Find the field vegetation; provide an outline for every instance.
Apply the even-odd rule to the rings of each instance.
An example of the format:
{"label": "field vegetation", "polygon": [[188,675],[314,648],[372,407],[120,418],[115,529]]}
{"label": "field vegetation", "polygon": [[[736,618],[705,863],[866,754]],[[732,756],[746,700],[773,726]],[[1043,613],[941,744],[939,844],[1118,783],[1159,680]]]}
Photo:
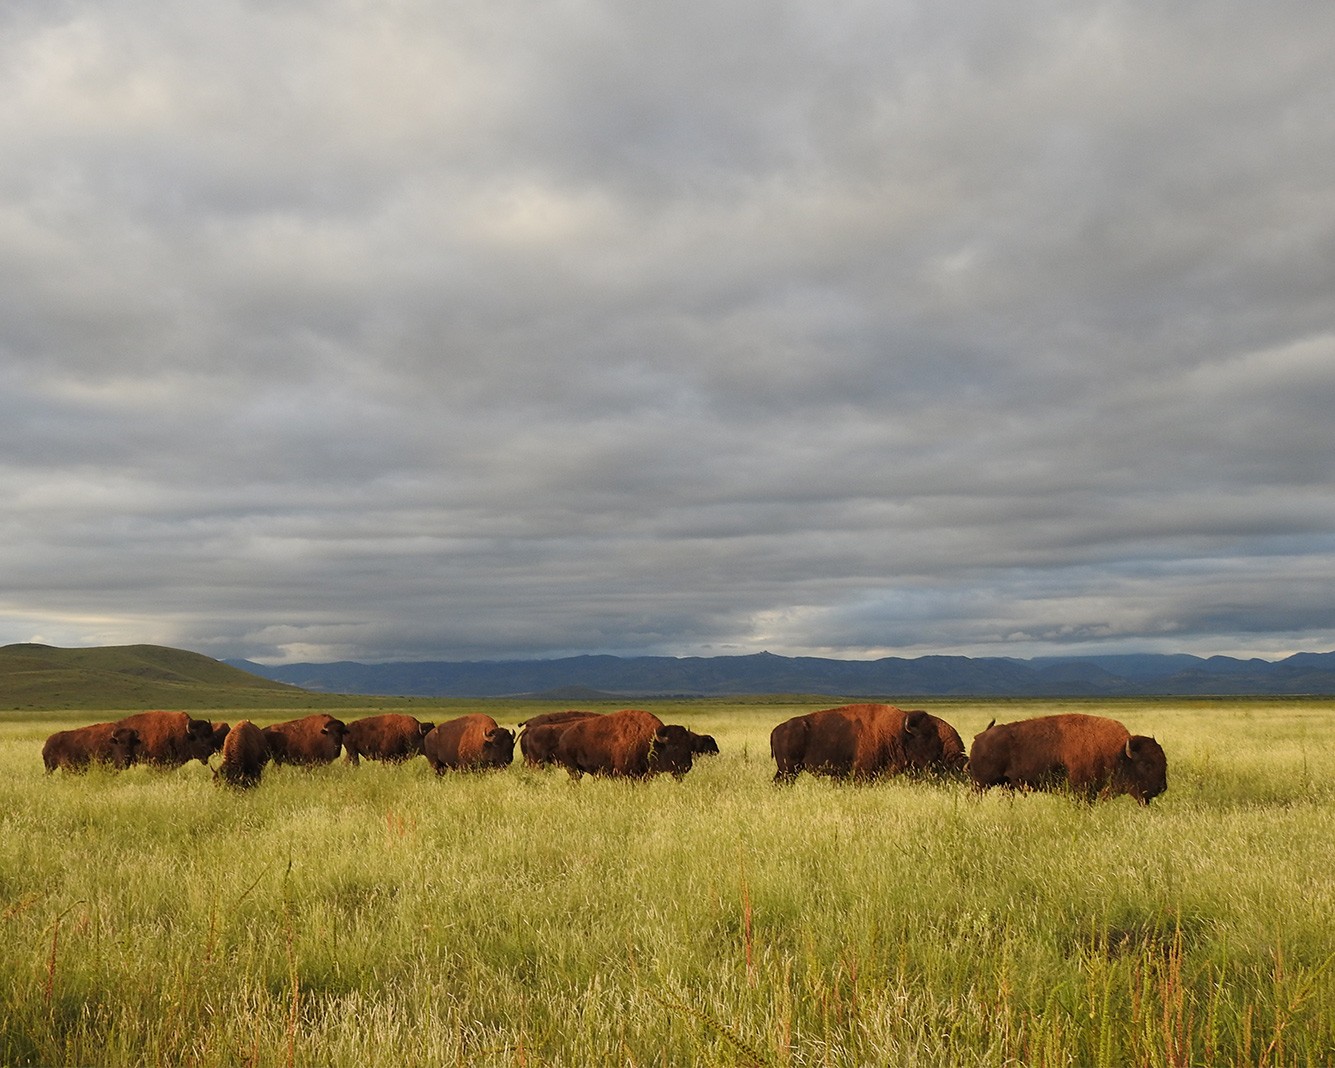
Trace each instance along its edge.
{"label": "field vegetation", "polygon": [[[424,763],[274,769],[248,794],[216,787],[205,767],[45,776],[39,750],[49,732],[121,714],[103,710],[0,713],[0,1063],[11,1065],[661,1065],[1117,1065],[1326,1065],[1335,1057],[1335,701],[920,702],[970,738],[988,722],[1070,710],[1109,714],[1161,741],[1169,757],[1169,792],[1145,809],[1125,797],[1090,806],[1060,795],[973,795],[961,782],[895,780],[862,787],[803,778],[789,789],[772,786],[767,733],[782,718],[838,702],[757,699],[653,704],[660,717],[715,735],[722,750],[679,781],[570,783],[564,772],[524,770],[435,778]],[[546,704],[449,701],[414,710],[425,719],[485,710],[509,726]],[[277,708],[210,711],[214,719],[277,721],[301,713]],[[339,709],[345,720],[377,710]]]}

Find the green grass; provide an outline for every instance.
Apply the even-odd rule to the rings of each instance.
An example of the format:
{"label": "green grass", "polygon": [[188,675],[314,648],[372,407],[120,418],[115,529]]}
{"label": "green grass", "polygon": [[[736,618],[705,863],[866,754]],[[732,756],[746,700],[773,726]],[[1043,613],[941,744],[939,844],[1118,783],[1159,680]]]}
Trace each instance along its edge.
{"label": "green grass", "polygon": [[[214,788],[206,768],[44,777],[38,752],[46,733],[106,715],[0,716],[0,1064],[191,1065],[1324,1065],[1335,1052],[1335,701],[1009,702],[926,702],[970,738],[988,722],[1075,708],[1109,714],[1158,737],[1169,754],[1169,792],[1145,810],[1125,798],[1090,807],[1052,795],[974,797],[961,783],[896,781],[860,787],[803,779],[790,789],[772,787],[767,732],[779,720],[817,705],[708,700],[651,706],[660,716],[715,734],[723,751],[681,781],[569,783],[564,773],[513,768],[495,775],[434,777],[421,759],[402,767],[278,769],[245,795]],[[511,725],[542,705],[440,701],[435,719],[482,709]],[[291,717],[291,711],[253,712],[260,723]]]}

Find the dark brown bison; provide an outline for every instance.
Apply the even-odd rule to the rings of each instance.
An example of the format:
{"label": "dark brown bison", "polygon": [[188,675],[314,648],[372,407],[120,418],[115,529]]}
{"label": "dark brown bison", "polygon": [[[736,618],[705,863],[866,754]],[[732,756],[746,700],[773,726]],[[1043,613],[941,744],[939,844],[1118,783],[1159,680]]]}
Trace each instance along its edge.
{"label": "dark brown bison", "polygon": [[216,750],[213,725],[207,720],[195,719],[183,712],[155,710],[131,715],[118,721],[119,725],[136,730],[140,739],[139,762],[166,767],[178,767],[196,759],[205,764]]}
{"label": "dark brown bison", "polygon": [[271,760],[271,752],[264,732],[249,720],[243,720],[228,731],[222,747],[222,761],[215,774],[215,778],[228,785],[244,789],[256,786],[260,781],[264,766]]}
{"label": "dark brown bison", "polygon": [[443,774],[447,770],[475,770],[505,768],[512,762],[515,740],[514,733],[507,728],[500,727],[491,716],[484,714],[471,714],[441,723],[428,733],[423,742],[423,750],[428,761],[437,774]]}
{"label": "dark brown bison", "polygon": [[307,766],[332,763],[339,755],[347,728],[343,722],[327,714],[314,714],[270,726],[262,729],[275,765],[303,765]]}
{"label": "dark brown bison", "polygon": [[211,743],[215,752],[221,752],[226,738],[230,728],[227,722],[214,721],[211,723],[212,733]]}
{"label": "dark brown bison", "polygon": [[683,726],[665,724],[653,713],[631,709],[577,721],[562,732],[557,742],[555,758],[576,779],[586,773],[605,776],[643,778],[662,773],[670,773],[681,779],[692,767],[693,749],[689,731]]}
{"label": "dark brown bison", "polygon": [[114,722],[105,722],[74,729],[57,732],[48,737],[43,747],[42,755],[47,774],[53,773],[57,767],[69,771],[83,772],[93,763],[108,765],[121,771],[136,762],[140,748],[140,739],[137,731]]}
{"label": "dark brown bison", "polygon": [[790,783],[804,770],[820,775],[863,779],[929,768],[942,759],[942,739],[932,717],[921,711],[904,711],[893,706],[877,704],[859,704],[818,711],[789,719],[775,727],[771,734],[771,752],[777,767],[774,782]]}
{"label": "dark brown bison", "polygon": [[929,720],[933,723],[940,739],[942,748],[942,755],[932,763],[931,770],[955,776],[962,774],[967,764],[968,756],[961,737],[956,729],[946,721],[931,714],[927,714]]}
{"label": "dark brown bison", "polygon": [[389,713],[366,717],[350,722],[343,740],[345,759],[354,766],[360,763],[360,757],[394,763],[404,762],[423,752],[423,738],[434,728],[435,724],[420,721],[409,715]]}
{"label": "dark brown bison", "polygon": [[518,741],[526,766],[533,767],[547,766],[555,762],[556,745],[561,733],[573,723],[598,716],[600,713],[570,710],[562,712],[543,713],[522,722]]}
{"label": "dark brown bison", "polygon": [[698,733],[688,730],[692,751],[696,756],[707,755],[715,755],[719,753],[719,748],[716,741],[711,735]]}
{"label": "dark brown bison", "polygon": [[1068,789],[1092,802],[1096,797],[1129,794],[1144,806],[1167,788],[1165,752],[1154,738],[1142,735],[1132,736],[1123,724],[1110,718],[1071,713],[1036,718],[998,725],[993,722],[973,740],[967,769],[977,791],[998,785],[1026,789]]}

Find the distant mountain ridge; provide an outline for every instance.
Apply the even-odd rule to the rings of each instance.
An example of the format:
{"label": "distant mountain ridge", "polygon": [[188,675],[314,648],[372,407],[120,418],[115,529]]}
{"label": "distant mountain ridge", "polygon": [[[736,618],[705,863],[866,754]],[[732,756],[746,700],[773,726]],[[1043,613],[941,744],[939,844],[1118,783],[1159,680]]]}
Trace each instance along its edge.
{"label": "distant mountain ridge", "polygon": [[368,664],[350,661],[267,666],[244,660],[225,661],[247,672],[314,691],[328,693],[438,697],[486,697],[542,695],[582,689],[626,696],[723,696],[744,694],[797,693],[838,696],[1022,697],[1335,695],[1335,653],[1299,653],[1279,661],[1170,654],[1117,655],[1023,659],[940,656],[854,660],[780,656],[766,652],[748,655],[711,657],[627,657],[588,655],[546,660],[502,661],[433,661]]}

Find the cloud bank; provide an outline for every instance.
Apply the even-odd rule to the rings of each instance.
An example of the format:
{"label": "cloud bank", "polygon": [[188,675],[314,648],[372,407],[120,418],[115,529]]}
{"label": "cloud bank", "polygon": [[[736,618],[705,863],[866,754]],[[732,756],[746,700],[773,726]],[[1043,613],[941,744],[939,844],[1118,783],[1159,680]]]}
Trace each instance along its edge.
{"label": "cloud bank", "polygon": [[153,642],[260,660],[511,658],[575,653],[1004,654],[1134,650],[1267,655],[1335,647],[1335,439],[1325,427],[1335,402],[1335,7],[1313,3],[1177,5],[1020,2],[1001,12],[956,12],[925,3],[695,2],[670,5],[457,3],[101,4],[10,4],[0,21],[0,552],[0,636],[65,645]]}

